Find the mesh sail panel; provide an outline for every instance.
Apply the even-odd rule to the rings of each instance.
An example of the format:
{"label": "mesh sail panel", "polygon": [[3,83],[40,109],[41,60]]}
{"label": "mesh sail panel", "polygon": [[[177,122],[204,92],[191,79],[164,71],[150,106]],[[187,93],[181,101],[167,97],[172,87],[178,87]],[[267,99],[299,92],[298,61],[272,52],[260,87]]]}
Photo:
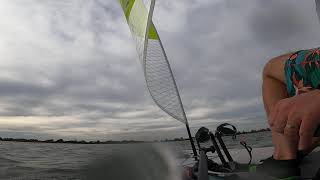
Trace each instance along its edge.
{"label": "mesh sail panel", "polygon": [[120,3],[124,11],[127,21],[136,44],[138,55],[143,67],[145,77],[148,89],[155,103],[164,111],[174,118],[184,123],[188,123],[186,117],[172,72],[169,63],[158,34],[152,21],[152,16],[154,3],[146,3],[151,5],[149,6],[145,6],[146,0],[120,0]]}
{"label": "mesh sail panel", "polygon": [[170,115],[176,119],[180,121],[185,123],[186,121],[184,114],[184,112],[174,79],[172,75],[171,70],[161,45],[161,42],[156,40],[149,40],[148,42],[146,58],[145,67],[145,76],[148,88],[151,95],[154,100],[158,106]]}

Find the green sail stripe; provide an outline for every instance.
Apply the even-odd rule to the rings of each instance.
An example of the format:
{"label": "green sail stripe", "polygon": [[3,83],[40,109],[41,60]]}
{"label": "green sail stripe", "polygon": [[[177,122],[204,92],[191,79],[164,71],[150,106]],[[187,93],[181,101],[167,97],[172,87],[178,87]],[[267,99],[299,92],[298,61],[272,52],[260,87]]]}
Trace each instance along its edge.
{"label": "green sail stripe", "polygon": [[[128,23],[133,32],[136,36],[143,37],[145,36],[146,29],[148,16],[148,12],[142,0],[119,0],[126,17]],[[148,39],[150,39],[159,40],[159,37],[156,31],[155,27],[152,22],[150,26]]]}
{"label": "green sail stripe", "polygon": [[157,32],[153,23],[152,23],[150,27],[149,34],[149,39],[159,40],[159,36]]}
{"label": "green sail stripe", "polygon": [[135,2],[135,0],[119,0],[120,3],[123,10],[125,14],[126,19],[128,20],[133,6]]}

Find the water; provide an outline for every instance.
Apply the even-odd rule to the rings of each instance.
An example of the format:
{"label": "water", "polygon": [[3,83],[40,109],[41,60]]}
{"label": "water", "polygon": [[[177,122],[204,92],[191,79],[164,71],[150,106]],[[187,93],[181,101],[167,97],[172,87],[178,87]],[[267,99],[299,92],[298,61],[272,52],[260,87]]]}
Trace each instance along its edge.
{"label": "water", "polygon": [[[22,143],[14,142],[0,142],[0,179],[46,179],[53,180],[68,179],[72,180],[77,179],[106,179],[110,180],[115,179],[135,179],[139,180],[148,179],[160,180],[167,179],[178,179],[177,175],[179,175],[176,165],[175,157],[180,158],[187,156],[191,149],[188,141],[176,142],[151,144],[109,145],[104,144],[92,145],[70,144]],[[239,135],[236,141],[231,140],[229,137],[225,138],[227,146],[234,149],[238,149],[242,148],[239,144],[239,140],[245,140],[254,147],[266,147],[271,146],[271,136],[270,131],[246,135]]]}

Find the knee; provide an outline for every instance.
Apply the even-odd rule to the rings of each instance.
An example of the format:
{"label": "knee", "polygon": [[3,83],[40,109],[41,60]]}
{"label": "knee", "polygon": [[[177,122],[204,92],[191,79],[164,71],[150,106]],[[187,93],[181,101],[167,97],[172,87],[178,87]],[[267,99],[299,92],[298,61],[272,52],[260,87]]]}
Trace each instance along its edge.
{"label": "knee", "polygon": [[263,77],[272,76],[272,72],[274,72],[275,67],[278,61],[279,61],[279,57],[275,57],[277,58],[273,58],[267,61],[268,62],[264,65],[263,72]]}
{"label": "knee", "polygon": [[284,71],[285,63],[290,57],[292,54],[293,53],[289,53],[270,59],[265,65],[263,71],[263,77],[272,77],[276,79],[283,80]]}

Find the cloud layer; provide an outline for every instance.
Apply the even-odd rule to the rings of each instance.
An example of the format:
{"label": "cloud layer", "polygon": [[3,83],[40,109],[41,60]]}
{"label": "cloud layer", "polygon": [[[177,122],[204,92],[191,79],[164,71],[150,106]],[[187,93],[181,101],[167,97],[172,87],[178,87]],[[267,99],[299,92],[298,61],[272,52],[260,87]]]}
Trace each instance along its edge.
{"label": "cloud layer", "polygon": [[[48,138],[85,139],[156,139],[186,136],[183,125],[169,117],[155,106],[148,94],[145,85],[142,71],[129,30],[117,1],[89,1],[81,0],[59,1],[43,1],[27,0],[23,2],[13,0],[0,2],[0,100],[0,136]],[[261,72],[268,59],[281,54],[300,49],[316,47],[319,43],[319,26],[313,1],[286,0],[282,1],[246,0],[239,2],[228,0],[198,0],[178,1],[163,0],[157,1],[154,18],[172,66],[193,132],[202,125],[214,128],[219,122],[231,122],[238,125],[239,129],[253,129],[266,127],[265,118],[261,98]]]}

